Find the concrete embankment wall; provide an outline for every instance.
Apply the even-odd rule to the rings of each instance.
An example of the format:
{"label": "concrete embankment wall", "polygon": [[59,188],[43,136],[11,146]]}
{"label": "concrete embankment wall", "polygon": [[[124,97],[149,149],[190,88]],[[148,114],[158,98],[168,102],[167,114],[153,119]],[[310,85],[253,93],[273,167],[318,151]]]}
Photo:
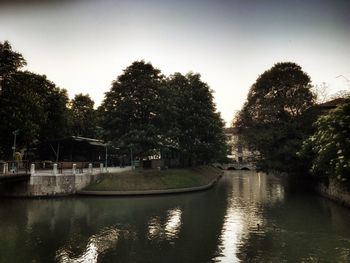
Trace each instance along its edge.
{"label": "concrete embankment wall", "polygon": [[345,206],[350,207],[350,191],[343,186],[338,183],[335,179],[331,178],[330,178],[328,184],[323,183],[319,183],[316,187],[316,191],[321,195],[325,197],[333,200]]}
{"label": "concrete embankment wall", "polygon": [[328,182],[318,182],[314,179],[306,179],[301,177],[300,180],[298,178],[297,182],[292,180],[287,173],[283,173],[273,172],[272,175],[276,176],[281,179],[287,180],[288,185],[296,184],[299,190],[303,185],[307,191],[314,191],[321,196],[332,200],[344,206],[350,207],[350,187],[349,189],[342,185],[334,178],[329,178]]}
{"label": "concrete embankment wall", "polygon": [[[61,196],[65,196],[74,194],[78,191],[82,190],[86,186],[95,181],[101,176],[101,172],[96,172],[92,173],[72,174],[59,174],[55,175],[51,174],[39,174],[31,175],[28,180],[20,181],[12,181],[0,184],[0,194],[4,196],[17,197],[30,197]],[[130,168],[124,168],[122,169],[116,169],[111,172],[119,172],[132,169]]]}
{"label": "concrete embankment wall", "polygon": [[100,176],[97,174],[87,174],[66,175],[39,175],[31,176],[26,195],[29,196],[44,196],[67,195],[73,194],[77,191],[82,189],[92,182],[94,182]]}

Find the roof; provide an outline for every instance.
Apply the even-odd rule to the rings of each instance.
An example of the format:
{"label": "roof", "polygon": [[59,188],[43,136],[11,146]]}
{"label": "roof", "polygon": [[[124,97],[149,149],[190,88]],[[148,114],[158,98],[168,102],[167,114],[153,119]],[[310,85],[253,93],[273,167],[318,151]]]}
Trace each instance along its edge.
{"label": "roof", "polygon": [[343,98],[337,98],[332,100],[331,100],[324,103],[318,104],[317,106],[321,108],[327,109],[331,109],[335,108],[340,104],[344,102],[346,100]]}
{"label": "roof", "polygon": [[64,138],[56,139],[48,141],[49,142],[57,142],[68,141],[72,140],[78,142],[84,142],[89,144],[89,145],[102,147],[106,147],[107,144],[104,141],[92,138],[83,137],[77,136],[69,136]]}

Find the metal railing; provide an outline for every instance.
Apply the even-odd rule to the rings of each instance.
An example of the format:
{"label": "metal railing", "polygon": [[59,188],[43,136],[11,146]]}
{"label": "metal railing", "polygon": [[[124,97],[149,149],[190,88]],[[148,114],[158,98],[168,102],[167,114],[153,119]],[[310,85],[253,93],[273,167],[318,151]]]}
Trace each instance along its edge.
{"label": "metal railing", "polygon": [[1,175],[4,176],[13,175],[28,174],[29,172],[30,166],[28,161],[10,161],[6,162],[0,162],[0,177]]}
{"label": "metal railing", "polygon": [[96,172],[96,168],[101,169],[101,164],[104,170],[105,167],[102,162],[58,162],[57,164],[51,161],[37,161],[33,162],[25,161],[11,161],[1,162],[0,160],[0,176],[8,175],[31,174],[82,174],[88,172],[91,167],[91,173],[95,169]]}

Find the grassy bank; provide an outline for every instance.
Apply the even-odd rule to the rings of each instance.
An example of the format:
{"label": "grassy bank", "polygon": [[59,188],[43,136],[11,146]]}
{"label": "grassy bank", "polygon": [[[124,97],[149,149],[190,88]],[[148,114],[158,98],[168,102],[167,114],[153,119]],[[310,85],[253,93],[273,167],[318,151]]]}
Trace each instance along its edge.
{"label": "grassy bank", "polygon": [[187,169],[183,169],[153,170],[140,170],[130,171],[114,174],[104,174],[99,180],[85,188],[84,190],[91,191],[123,191],[146,190],[159,190],[183,188],[194,187],[206,185],[216,178],[221,172],[219,169],[206,166]]}

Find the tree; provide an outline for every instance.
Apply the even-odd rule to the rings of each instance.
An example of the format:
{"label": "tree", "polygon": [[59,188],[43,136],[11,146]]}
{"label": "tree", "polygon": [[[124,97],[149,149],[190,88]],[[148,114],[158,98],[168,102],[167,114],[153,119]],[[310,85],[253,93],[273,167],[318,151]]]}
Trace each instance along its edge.
{"label": "tree", "polygon": [[313,89],[314,89],[315,96],[318,103],[323,103],[327,101],[330,97],[329,92],[330,88],[328,84],[324,82],[320,83],[322,84],[316,85],[315,85]]}
{"label": "tree", "polygon": [[260,165],[267,170],[271,169],[290,172],[297,169],[297,158],[296,153],[300,148],[302,141],[306,136],[305,127],[306,120],[303,118],[303,114],[315,103],[315,99],[314,95],[311,91],[311,81],[309,76],[303,71],[299,65],[289,62],[275,64],[272,68],[264,72],[257,80],[250,89],[247,100],[238,115],[234,125],[238,127],[243,141],[247,147],[251,150],[260,152],[263,161]]}
{"label": "tree", "polygon": [[112,84],[111,90],[105,94],[105,98],[100,108],[102,126],[105,132],[105,137],[119,147],[124,148],[132,148],[135,155],[141,158],[153,153],[155,149],[159,148],[161,132],[160,116],[161,112],[161,88],[164,78],[160,71],[150,64],[143,61],[135,61],[123,71],[125,72],[116,79]]}
{"label": "tree", "polygon": [[3,91],[0,97],[0,123],[5,124],[0,126],[0,150],[4,156],[9,156],[11,152],[12,140],[13,137],[12,132],[19,129],[19,134],[17,138],[17,144],[19,148],[31,145],[35,141],[55,138],[60,137],[65,135],[67,131],[67,119],[68,115],[66,106],[68,102],[68,98],[65,90],[58,89],[55,84],[48,80],[43,76],[28,72],[14,72],[11,77],[5,79],[3,83]]}
{"label": "tree", "polygon": [[27,64],[26,63],[26,62],[22,55],[12,50],[12,48],[8,41],[4,41],[2,44],[0,41],[0,79],[3,79],[11,74],[15,72],[20,68]]}
{"label": "tree", "polygon": [[96,128],[97,124],[97,114],[94,108],[94,102],[89,95],[77,94],[73,100],[71,101],[70,106],[72,117],[72,134],[79,136],[94,138],[97,136]]}
{"label": "tree", "polygon": [[194,74],[190,73],[185,76],[179,73],[176,73],[167,79],[168,94],[169,101],[166,104],[168,108],[166,116],[168,116],[168,137],[172,138],[172,141],[177,143],[182,154],[190,158],[192,163],[208,163],[214,161],[221,160],[226,157],[227,152],[226,139],[224,132],[224,123],[216,109],[213,99],[212,91],[207,84],[201,81],[199,74]]}
{"label": "tree", "polygon": [[309,157],[311,165],[310,169],[312,174],[321,177],[331,177],[335,178],[341,182],[345,182],[350,183],[350,104],[350,95],[338,107],[331,111],[326,115],[320,117],[315,124],[315,133],[308,138],[304,143],[301,153],[302,158]]}

